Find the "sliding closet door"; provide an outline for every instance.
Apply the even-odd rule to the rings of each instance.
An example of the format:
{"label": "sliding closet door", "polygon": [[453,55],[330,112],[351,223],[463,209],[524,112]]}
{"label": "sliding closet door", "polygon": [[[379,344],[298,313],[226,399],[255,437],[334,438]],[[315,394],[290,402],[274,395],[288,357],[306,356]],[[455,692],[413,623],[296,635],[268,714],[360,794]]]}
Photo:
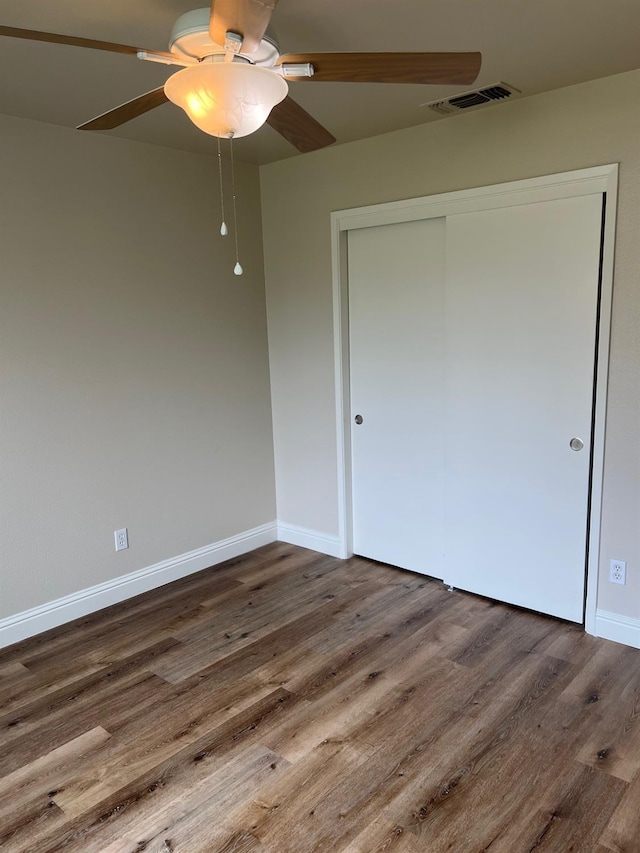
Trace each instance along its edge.
{"label": "sliding closet door", "polygon": [[352,231],[348,236],[353,497],[353,546],[357,554],[442,578],[444,480],[443,465],[444,287],[445,219],[431,219]]}
{"label": "sliding closet door", "polygon": [[446,225],[445,387],[446,393],[445,579],[456,587],[579,622],[583,616],[595,350],[601,233],[602,196],[590,195],[451,216]]}

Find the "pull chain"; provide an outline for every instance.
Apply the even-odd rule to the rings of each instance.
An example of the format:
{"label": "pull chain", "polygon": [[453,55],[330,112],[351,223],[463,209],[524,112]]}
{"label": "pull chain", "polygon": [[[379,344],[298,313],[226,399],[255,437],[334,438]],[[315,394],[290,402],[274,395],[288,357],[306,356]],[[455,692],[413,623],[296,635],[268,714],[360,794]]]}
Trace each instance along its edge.
{"label": "pull chain", "polygon": [[221,221],[220,234],[223,236],[227,236],[228,230],[225,220],[223,184],[222,163],[220,140],[220,137],[217,137],[218,160],[219,172],[220,197],[221,207]]}
{"label": "pull chain", "polygon": [[232,187],[233,216],[234,220],[234,235],[235,241],[236,263],[233,271],[235,275],[239,276],[243,274],[243,270],[239,261],[238,238],[237,215],[236,200],[235,177],[233,151],[233,136],[229,135],[230,145],[230,157],[231,165]]}

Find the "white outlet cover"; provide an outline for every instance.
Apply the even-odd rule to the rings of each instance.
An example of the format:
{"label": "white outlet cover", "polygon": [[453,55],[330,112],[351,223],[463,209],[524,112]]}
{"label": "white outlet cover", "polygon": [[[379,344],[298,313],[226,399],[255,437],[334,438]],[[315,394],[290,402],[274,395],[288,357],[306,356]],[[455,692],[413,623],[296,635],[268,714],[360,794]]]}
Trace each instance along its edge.
{"label": "white outlet cover", "polygon": [[128,549],[129,546],[128,541],[128,534],[127,527],[119,530],[114,531],[115,546],[115,550],[118,551]]}
{"label": "white outlet cover", "polygon": [[610,582],[623,585],[626,584],[626,561],[612,559],[610,562]]}

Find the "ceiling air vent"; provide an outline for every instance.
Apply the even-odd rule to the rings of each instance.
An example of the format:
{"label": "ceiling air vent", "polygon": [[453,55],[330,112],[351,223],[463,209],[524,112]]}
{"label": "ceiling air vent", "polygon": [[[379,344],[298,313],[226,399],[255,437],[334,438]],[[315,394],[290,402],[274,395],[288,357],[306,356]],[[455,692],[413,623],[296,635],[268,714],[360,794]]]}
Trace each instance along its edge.
{"label": "ceiling air vent", "polygon": [[422,105],[441,115],[447,115],[470,109],[484,106],[511,98],[520,94],[519,90],[505,83],[501,82],[490,86],[462,93],[448,99],[427,103]]}

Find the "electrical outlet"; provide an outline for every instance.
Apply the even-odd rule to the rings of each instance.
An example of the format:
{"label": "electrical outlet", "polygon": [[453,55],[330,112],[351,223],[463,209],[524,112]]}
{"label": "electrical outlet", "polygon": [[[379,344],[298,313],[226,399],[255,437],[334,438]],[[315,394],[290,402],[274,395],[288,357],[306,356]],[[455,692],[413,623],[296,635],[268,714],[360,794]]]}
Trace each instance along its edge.
{"label": "electrical outlet", "polygon": [[128,549],[129,545],[128,540],[128,534],[127,527],[119,530],[114,531],[115,545],[115,550],[118,551]]}
{"label": "electrical outlet", "polygon": [[626,582],[626,561],[616,560],[610,560],[610,582],[624,585]]}

